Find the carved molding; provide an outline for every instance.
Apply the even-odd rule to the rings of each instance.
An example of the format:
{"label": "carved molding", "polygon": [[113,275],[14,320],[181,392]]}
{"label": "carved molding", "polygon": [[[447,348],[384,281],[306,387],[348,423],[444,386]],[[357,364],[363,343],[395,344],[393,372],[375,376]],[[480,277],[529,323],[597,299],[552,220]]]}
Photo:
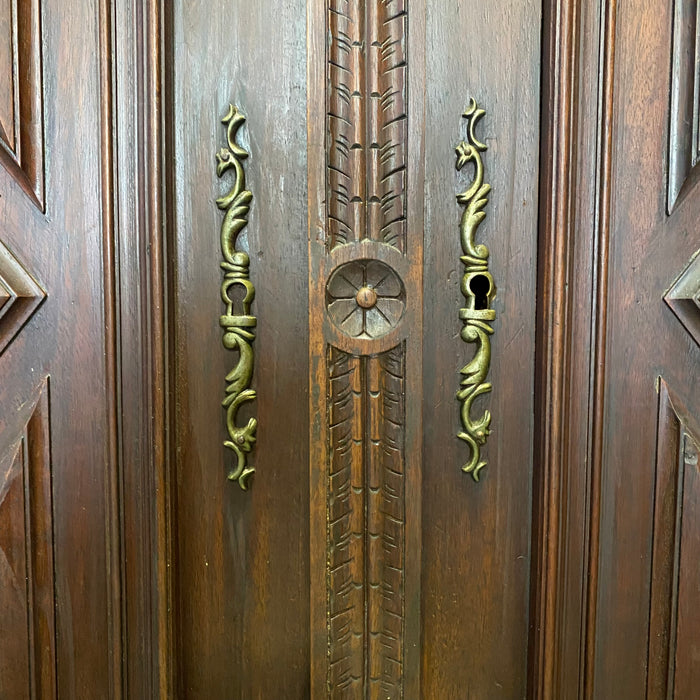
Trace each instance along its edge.
{"label": "carved molding", "polygon": [[41,0],[6,0],[0,11],[0,72],[0,88],[6,97],[0,104],[0,161],[37,206],[44,209],[44,155],[43,108],[41,12]]}
{"label": "carved molding", "polygon": [[697,343],[700,345],[700,252],[699,250],[665,296],[664,300]]}
{"label": "carved molding", "polygon": [[331,250],[340,245],[369,239],[386,243],[403,252],[406,247],[407,92],[407,70],[406,65],[407,21],[405,0],[328,0],[327,111],[327,193],[328,245]]}
{"label": "carved molding", "polygon": [[0,634],[0,697],[56,698],[53,538],[48,388],[45,384],[18,437],[2,444],[10,446],[0,457],[0,630],[14,630],[12,635]]}
{"label": "carved molding", "polygon": [[[406,479],[420,471],[420,416],[405,408],[407,355],[418,373],[421,362],[420,299],[421,223],[409,232],[406,217],[417,207],[407,199],[407,169],[422,172],[408,157],[408,24],[406,0],[315,0],[309,7],[309,47],[326,47],[325,55],[309,49],[309,110],[325,114],[325,124],[309,123],[309,201],[314,214],[309,219],[309,344],[311,429],[310,483],[311,493],[311,696],[316,697],[401,697],[419,692],[420,619],[404,617],[404,601],[415,600],[420,584],[420,565],[414,561],[406,566],[404,540],[420,541],[419,478]],[[408,521],[403,514],[408,507],[413,515]],[[402,328],[416,332],[409,338]]]}
{"label": "carved molding", "polygon": [[45,292],[6,247],[0,241],[0,356],[24,325],[40,306],[46,296]]}
{"label": "carved molding", "polygon": [[405,413],[404,398],[405,350],[403,345],[374,357],[355,357],[332,347],[328,348],[329,375],[327,393],[329,421],[329,474],[327,504],[327,555],[328,677],[329,697],[403,697],[405,549],[405,480],[404,457]]}
{"label": "carved molding", "polygon": [[697,593],[696,568],[700,547],[697,541],[698,521],[696,505],[700,496],[700,474],[698,464],[700,433],[680,401],[672,394],[664,380],[659,378],[656,476],[650,617],[647,674],[647,699],[652,700],[673,697],[691,697],[697,688],[698,678],[694,678],[696,628],[690,622],[691,630],[685,629],[683,618],[691,619],[700,601]]}
{"label": "carved molding", "polygon": [[670,215],[679,199],[697,182],[700,175],[697,165],[700,155],[700,63],[698,59],[700,25],[698,21],[698,10],[696,0],[675,0],[672,39],[670,116],[669,126],[667,211]]}

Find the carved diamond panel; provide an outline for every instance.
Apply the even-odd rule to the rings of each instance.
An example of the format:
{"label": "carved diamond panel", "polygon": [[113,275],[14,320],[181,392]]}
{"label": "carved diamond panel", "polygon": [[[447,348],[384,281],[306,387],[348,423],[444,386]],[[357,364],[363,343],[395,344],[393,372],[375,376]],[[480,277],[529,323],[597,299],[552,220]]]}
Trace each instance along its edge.
{"label": "carved diamond panel", "polygon": [[0,162],[13,176],[20,186],[40,208],[44,209],[44,165],[43,102],[41,52],[41,13],[40,0],[0,0]]}
{"label": "carved diamond panel", "polygon": [[38,400],[30,409],[30,414],[18,436],[6,441],[6,435],[0,435],[0,698],[56,698],[54,591],[48,389],[45,385]]}
{"label": "carved diamond panel", "polygon": [[666,295],[664,299],[694,339],[700,346],[700,250]]}
{"label": "carved diamond panel", "polygon": [[698,448],[700,444],[700,431],[682,404],[672,393],[661,378],[659,384],[656,479],[648,663],[647,698],[695,697],[700,680],[700,670],[697,665],[697,611],[700,607],[700,589],[698,585],[697,568],[700,561],[700,472],[698,468]]}
{"label": "carved diamond panel", "polygon": [[669,215],[678,201],[700,178],[700,171],[697,166],[700,155],[700,77],[697,53],[699,47],[700,25],[696,0],[675,0],[672,45],[671,76],[671,96],[669,130],[667,210]]}
{"label": "carved diamond panel", "polygon": [[46,296],[45,292],[5,246],[0,241],[0,356],[19,331],[41,304]]}

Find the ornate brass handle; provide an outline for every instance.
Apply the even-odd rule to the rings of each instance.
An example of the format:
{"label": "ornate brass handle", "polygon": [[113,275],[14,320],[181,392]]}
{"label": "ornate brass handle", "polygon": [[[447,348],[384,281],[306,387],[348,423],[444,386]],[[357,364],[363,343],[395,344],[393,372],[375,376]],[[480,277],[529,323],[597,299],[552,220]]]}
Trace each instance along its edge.
{"label": "ornate brass handle", "polygon": [[[226,411],[226,425],[229,439],[223,443],[236,454],[236,463],[229,473],[227,478],[237,481],[243,490],[247,490],[249,480],[255,469],[247,463],[247,457],[253,446],[257,425],[256,418],[250,418],[245,426],[239,427],[236,423],[237,412],[241,405],[256,398],[256,392],[250,388],[253,374],[254,360],[253,344],[257,319],[249,312],[256,292],[249,278],[249,255],[244,251],[236,248],[238,236],[246,226],[252,195],[245,187],[245,175],[242,162],[249,154],[236,143],[236,135],[245,118],[234,105],[229,105],[228,112],[221,122],[226,125],[227,145],[216,153],[218,178],[233,167],[235,171],[235,180],[232,188],[227,194],[216,200],[217,206],[225,211],[220,234],[224,278],[221,285],[221,297],[227,311],[220,318],[220,324],[223,329],[223,344],[226,349],[238,351],[238,363],[226,377],[226,395],[222,403]],[[243,299],[237,302],[230,296],[235,287],[241,287]],[[234,308],[239,305],[242,313],[236,314]]]}
{"label": "ornate brass handle", "polygon": [[461,419],[463,430],[457,435],[470,446],[471,454],[469,461],[462,468],[465,473],[470,473],[475,481],[479,480],[480,471],[486,466],[486,461],[481,460],[481,448],[486,442],[490,431],[491,413],[487,410],[476,419],[471,416],[472,404],[477,397],[491,391],[492,385],[484,381],[489,373],[491,356],[490,335],[494,332],[489,322],[495,320],[495,311],[489,307],[496,291],[493,279],[488,269],[489,250],[485,244],[475,244],[475,232],[486,215],[483,209],[488,202],[489,185],[483,183],[483,165],[481,153],[487,149],[486,145],[477,140],[474,133],[475,126],[484,113],[471,98],[469,107],[463,116],[467,119],[467,141],[462,141],[456,148],[456,167],[459,171],[470,161],[474,161],[475,173],[472,184],[463,192],[457,195],[458,202],[464,206],[460,225],[461,243],[463,254],[460,258],[465,267],[460,289],[466,300],[466,306],[460,310],[460,318],[464,325],[460,335],[465,342],[478,344],[474,358],[461,369],[462,378],[457,397],[461,403]]}

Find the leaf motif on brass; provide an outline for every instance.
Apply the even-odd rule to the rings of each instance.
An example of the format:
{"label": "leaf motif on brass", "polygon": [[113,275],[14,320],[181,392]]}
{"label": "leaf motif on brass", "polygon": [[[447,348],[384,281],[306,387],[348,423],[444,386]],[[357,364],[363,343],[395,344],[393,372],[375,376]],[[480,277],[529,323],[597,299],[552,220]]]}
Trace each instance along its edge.
{"label": "leaf motif on brass", "polygon": [[223,445],[232,450],[237,461],[227,477],[238,482],[242,490],[247,490],[249,481],[255,470],[248,463],[248,456],[256,439],[257,420],[251,417],[245,425],[239,426],[236,419],[240,406],[256,399],[256,392],[250,388],[253,374],[254,360],[253,342],[255,338],[256,317],[251,314],[251,306],[255,296],[255,289],[249,278],[249,255],[236,247],[237,239],[247,224],[252,195],[245,185],[245,174],[242,162],[250,154],[236,143],[236,135],[245,118],[235,106],[229,105],[228,112],[221,122],[227,126],[227,145],[216,154],[218,178],[229,170],[234,169],[235,177],[233,186],[228,193],[216,200],[217,206],[225,212],[221,227],[221,248],[223,260],[220,265],[225,274],[221,286],[221,297],[227,311],[219,318],[223,333],[223,344],[226,349],[238,351],[238,362],[226,377],[226,395],[222,403],[226,411],[226,423],[228,438]]}
{"label": "leaf motif on brass", "polygon": [[456,167],[458,171],[470,162],[474,162],[474,178],[470,186],[457,196],[458,203],[464,206],[460,226],[461,245],[463,253],[460,259],[465,266],[460,289],[467,303],[460,311],[460,318],[464,325],[460,335],[464,341],[477,346],[474,358],[461,369],[461,387],[456,396],[461,403],[461,421],[463,430],[457,436],[469,445],[471,451],[470,458],[462,468],[465,473],[470,473],[475,481],[479,481],[480,471],[488,464],[481,457],[481,447],[486,444],[490,431],[491,413],[487,410],[479,417],[472,416],[472,405],[476,398],[491,391],[493,386],[485,381],[490,368],[491,353],[490,336],[494,331],[490,324],[495,318],[495,312],[490,306],[496,290],[493,279],[488,269],[489,248],[482,243],[477,244],[475,240],[476,231],[486,214],[483,210],[488,201],[490,185],[483,182],[484,169],[481,154],[488,147],[476,138],[474,131],[477,123],[484,113],[472,98],[469,107],[463,116],[467,121],[467,140],[460,143],[456,149]]}

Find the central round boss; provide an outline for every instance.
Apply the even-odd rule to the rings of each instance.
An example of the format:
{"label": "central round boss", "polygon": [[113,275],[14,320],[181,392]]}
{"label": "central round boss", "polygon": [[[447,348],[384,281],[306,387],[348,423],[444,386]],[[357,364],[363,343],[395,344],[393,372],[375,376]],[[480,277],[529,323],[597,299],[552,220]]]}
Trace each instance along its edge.
{"label": "central round boss", "polygon": [[388,265],[378,260],[361,259],[342,264],[333,271],[326,286],[326,307],[331,322],[342,332],[352,338],[373,339],[384,336],[399,324],[405,309],[405,289],[399,275]]}

